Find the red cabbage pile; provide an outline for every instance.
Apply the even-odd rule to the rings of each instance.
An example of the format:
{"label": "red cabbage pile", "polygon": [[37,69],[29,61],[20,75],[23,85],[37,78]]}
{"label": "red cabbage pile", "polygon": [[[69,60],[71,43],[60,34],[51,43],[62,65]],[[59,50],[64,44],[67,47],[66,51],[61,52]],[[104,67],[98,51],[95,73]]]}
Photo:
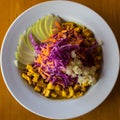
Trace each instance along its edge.
{"label": "red cabbage pile", "polygon": [[[98,45],[97,41],[95,41],[95,43],[88,47],[85,43],[85,39],[80,36],[82,35],[76,36],[75,37],[74,32],[71,31],[71,37],[68,38],[67,35],[69,35],[67,31],[65,34],[66,34],[66,37],[64,38],[59,38],[57,33],[53,37],[53,39],[57,39],[57,40],[50,49],[50,53],[48,57],[45,61],[41,61],[47,66],[43,66],[38,63],[35,63],[36,67],[41,67],[44,71],[45,72],[51,76],[47,78],[48,80],[55,84],[59,84],[64,86],[65,87],[72,85],[76,83],[78,79],[77,77],[73,78],[72,76],[65,73],[65,69],[66,67],[72,59],[71,57],[71,53],[74,49],[76,53],[85,66],[90,66],[94,65],[94,55],[95,49]],[[37,44],[34,39],[31,33],[29,36],[29,37],[37,55],[40,54],[41,50],[46,47],[46,44],[48,43],[43,43]],[[72,44],[68,43],[73,39],[71,38],[78,39],[83,39],[82,43],[80,45]],[[54,66],[54,67],[47,65],[47,62],[49,62],[52,61]]]}

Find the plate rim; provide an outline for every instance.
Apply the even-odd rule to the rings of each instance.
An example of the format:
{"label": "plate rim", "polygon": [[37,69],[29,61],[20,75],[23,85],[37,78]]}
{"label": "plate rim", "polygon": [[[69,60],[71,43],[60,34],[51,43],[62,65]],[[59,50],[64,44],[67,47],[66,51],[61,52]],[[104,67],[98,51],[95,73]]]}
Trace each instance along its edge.
{"label": "plate rim", "polygon": [[[2,52],[1,57],[1,70],[3,78],[4,81],[6,86],[7,86],[7,88],[15,100],[26,109],[35,114],[39,116],[41,116],[54,119],[53,117],[48,117],[35,112],[30,109],[20,102],[14,95],[10,89],[8,85],[6,79],[5,81],[5,77],[3,71],[2,59],[3,55],[2,57],[3,51],[2,53],[4,45],[6,37],[7,37],[9,31],[16,21],[21,17],[22,17],[22,14],[23,16],[26,12],[31,10],[32,9],[33,9],[42,4],[49,4],[51,2],[51,3],[54,2],[58,3],[59,2],[64,2],[62,1],[46,1],[48,2],[37,3],[39,4],[34,5],[31,7],[22,12],[12,23],[9,27],[4,37],[1,48],[1,54]],[[115,41],[117,44],[116,43],[118,51],[119,54],[119,48],[116,37],[115,36],[112,30],[108,24],[98,13],[94,11],[90,8],[80,3],[70,1],[63,1],[65,2],[69,3],[72,4],[70,3],[78,4],[84,7],[85,8],[86,8],[93,12],[101,18],[102,18],[102,19],[109,28],[113,34],[114,37],[116,41]],[[89,111],[89,112],[96,108],[97,107],[106,99],[109,95],[113,89],[113,87],[114,87],[117,80],[117,79],[119,72],[119,66],[118,69],[117,72],[118,70],[116,77],[116,79],[112,88],[108,94],[101,102],[100,104],[99,102],[99,105],[98,105]],[[119,63],[118,63],[120,67],[120,58],[119,58],[118,59]],[[70,118],[74,118],[79,116],[80,115],[71,117]],[[87,114],[85,113],[81,115]],[[119,56],[118,57],[120,57],[120,54]],[[66,118],[68,119],[69,117]]]}

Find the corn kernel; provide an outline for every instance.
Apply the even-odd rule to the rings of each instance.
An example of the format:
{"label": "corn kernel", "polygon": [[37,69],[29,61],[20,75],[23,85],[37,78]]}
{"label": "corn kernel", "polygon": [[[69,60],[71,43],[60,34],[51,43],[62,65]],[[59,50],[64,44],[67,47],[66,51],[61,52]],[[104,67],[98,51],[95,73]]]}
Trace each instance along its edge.
{"label": "corn kernel", "polygon": [[34,72],[33,75],[35,77],[39,78],[39,74]]}
{"label": "corn kernel", "polygon": [[28,72],[27,73],[27,74],[30,78],[32,75],[32,73]]}
{"label": "corn kernel", "polygon": [[89,30],[89,29],[85,29],[84,28],[83,33],[86,37],[92,37],[93,35],[92,31]]}
{"label": "corn kernel", "polygon": [[74,95],[74,91],[72,87],[70,85],[69,90],[69,95],[67,97],[69,98],[73,96]]}
{"label": "corn kernel", "polygon": [[30,77],[28,76],[24,73],[22,73],[22,78],[23,78],[28,81],[29,84],[32,84]]}
{"label": "corn kernel", "polygon": [[35,77],[31,80],[36,83],[38,82],[38,78],[36,77]]}
{"label": "corn kernel", "polygon": [[50,95],[50,90],[48,89],[46,89],[45,94],[44,96],[49,97]]}
{"label": "corn kernel", "polygon": [[47,89],[53,90],[55,87],[50,81],[47,86]]}
{"label": "corn kernel", "polygon": [[32,74],[34,74],[34,71],[32,69],[28,69],[28,71]]}
{"label": "corn kernel", "polygon": [[40,92],[42,90],[36,85],[34,88],[35,91]]}
{"label": "corn kernel", "polygon": [[42,81],[38,81],[37,85],[41,87],[46,88],[47,84]]}
{"label": "corn kernel", "polygon": [[81,91],[85,92],[87,90],[85,89],[87,88],[83,87],[82,86]]}
{"label": "corn kernel", "polygon": [[27,70],[32,69],[33,69],[33,68],[29,63],[26,67],[26,69],[29,69]]}
{"label": "corn kernel", "polygon": [[56,98],[57,96],[58,95],[54,92],[52,92],[51,95],[51,97]]}
{"label": "corn kernel", "polygon": [[63,88],[62,93],[62,97],[67,97],[67,93]]}
{"label": "corn kernel", "polygon": [[61,89],[60,85],[56,85],[55,87],[55,91],[60,91]]}
{"label": "corn kernel", "polygon": [[83,92],[78,92],[72,97],[74,98],[81,97],[83,94]]}
{"label": "corn kernel", "polygon": [[79,84],[75,84],[74,89],[73,87],[74,91],[78,91],[80,89],[80,85]]}

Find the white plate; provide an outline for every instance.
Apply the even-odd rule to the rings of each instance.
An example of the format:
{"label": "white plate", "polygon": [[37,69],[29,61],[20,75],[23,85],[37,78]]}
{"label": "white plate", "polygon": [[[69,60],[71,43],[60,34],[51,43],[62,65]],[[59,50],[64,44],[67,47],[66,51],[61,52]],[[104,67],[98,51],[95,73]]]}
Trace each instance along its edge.
{"label": "white plate", "polygon": [[[118,46],[115,38],[113,33],[110,28],[104,20],[96,13],[90,9],[80,4],[72,2],[66,1],[51,1],[49,2],[45,2],[32,7],[20,15],[13,23],[8,30],[4,38],[4,40],[2,46],[1,54],[2,60],[1,62],[2,74],[7,87],[14,98],[24,107],[35,114],[49,118],[60,119],[65,119],[80,116],[92,110],[102,103],[104,101],[111,91],[116,81],[118,75],[119,67],[119,55]],[[82,24],[86,26],[92,30],[95,34],[96,37],[98,41],[101,40],[103,41],[103,51],[104,63],[101,77],[97,83],[93,86],[91,88],[83,97],[77,99],[63,100],[52,100],[45,98],[39,94],[33,91],[33,89],[28,85],[24,83],[24,82],[19,75],[18,71],[13,62],[15,58],[14,54],[16,50],[16,47],[18,43],[18,39],[21,33],[28,27],[33,23],[43,16],[47,15],[50,13],[54,13],[52,14],[58,15],[67,20],[71,20]]]}

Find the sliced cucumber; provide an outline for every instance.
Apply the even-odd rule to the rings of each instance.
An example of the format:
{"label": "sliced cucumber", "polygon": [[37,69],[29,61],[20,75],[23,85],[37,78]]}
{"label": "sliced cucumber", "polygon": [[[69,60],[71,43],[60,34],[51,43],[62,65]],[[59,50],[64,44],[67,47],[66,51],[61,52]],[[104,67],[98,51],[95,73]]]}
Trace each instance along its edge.
{"label": "sliced cucumber", "polygon": [[17,51],[17,54],[23,58],[24,59],[29,61],[30,60],[34,60],[35,56],[36,55],[32,56],[28,53],[27,54],[23,51]]}
{"label": "sliced cucumber", "polygon": [[22,50],[23,51],[33,53],[35,54],[33,49],[32,51],[29,46],[28,46],[26,42],[25,35],[23,34],[21,34],[19,40],[18,44],[18,48]]}
{"label": "sliced cucumber", "polygon": [[46,37],[44,35],[44,31],[43,33],[44,27],[44,17],[40,19],[39,22],[39,23],[36,27],[39,33],[42,38],[41,42],[42,41],[44,41]]}
{"label": "sliced cucumber", "polygon": [[17,48],[17,52],[16,50],[15,55],[17,62],[17,63],[19,66],[23,66],[18,68],[24,69],[22,68],[24,68],[23,65],[25,66],[25,65],[33,63],[35,56],[34,50],[31,50],[30,46],[28,45],[28,41],[25,39],[28,39],[24,36],[26,36],[26,32],[22,34],[21,33],[19,40]]}
{"label": "sliced cucumber", "polygon": [[35,52],[34,51],[30,51],[29,49],[25,51],[23,47],[21,46],[17,46],[17,52],[21,52],[21,54],[24,54],[26,56],[32,56],[30,57],[36,56]]}
{"label": "sliced cucumber", "polygon": [[39,19],[35,25],[35,31],[37,35],[41,41],[44,39],[41,34],[39,30],[39,26],[41,19],[40,20]]}
{"label": "sliced cucumber", "polygon": [[46,16],[45,23],[45,29],[48,36],[52,35],[51,34],[51,30],[50,26],[52,19],[53,21],[54,16],[51,14],[50,14]]}
{"label": "sliced cucumber", "polygon": [[30,39],[29,38],[29,34],[32,33],[32,27],[29,27],[26,31],[26,41],[28,45],[28,47],[32,50],[34,50],[34,48],[32,44],[31,43]]}
{"label": "sliced cucumber", "polygon": [[42,39],[38,34],[36,31],[36,24],[38,24],[38,20],[32,27],[32,32],[33,34],[36,38],[36,40],[37,38],[40,42]]}
{"label": "sliced cucumber", "polygon": [[[58,22],[56,21],[61,22],[61,20],[59,16],[54,16],[51,14],[50,14],[46,16],[41,18],[42,19],[40,19],[34,24],[33,24],[32,28],[32,32],[35,37],[40,41],[42,42],[43,41],[49,38],[50,36],[51,35],[57,32],[58,32],[57,25],[56,27],[55,22]],[[56,29],[53,33],[53,29],[56,28]]]}
{"label": "sliced cucumber", "polygon": [[21,63],[16,60],[15,59],[14,63],[17,68],[21,70],[24,70],[26,67],[27,66]]}
{"label": "sliced cucumber", "polygon": [[33,63],[34,59],[36,55],[34,51],[34,48],[29,38],[29,34],[32,33],[35,38],[35,40],[38,44],[39,43],[49,38],[51,34],[52,34],[58,31],[56,31],[53,32],[54,27],[57,30],[57,26],[56,26],[55,22],[61,22],[61,21],[60,17],[56,16],[54,16],[51,14],[48,15],[40,19],[31,26],[22,34],[20,36],[17,48],[17,52],[16,50],[15,55],[17,62],[16,61],[17,66],[21,69],[24,69],[27,64],[29,64]]}
{"label": "sliced cucumber", "polygon": [[38,27],[40,32],[44,39],[44,40],[48,39],[49,35],[48,35],[46,30],[45,27],[45,21],[46,17],[45,17],[43,18],[42,18]]}
{"label": "sliced cucumber", "polygon": [[17,52],[16,51],[15,56],[18,62],[20,62],[20,63],[25,65],[30,64],[32,64],[34,59],[29,59],[25,58],[20,54]]}

